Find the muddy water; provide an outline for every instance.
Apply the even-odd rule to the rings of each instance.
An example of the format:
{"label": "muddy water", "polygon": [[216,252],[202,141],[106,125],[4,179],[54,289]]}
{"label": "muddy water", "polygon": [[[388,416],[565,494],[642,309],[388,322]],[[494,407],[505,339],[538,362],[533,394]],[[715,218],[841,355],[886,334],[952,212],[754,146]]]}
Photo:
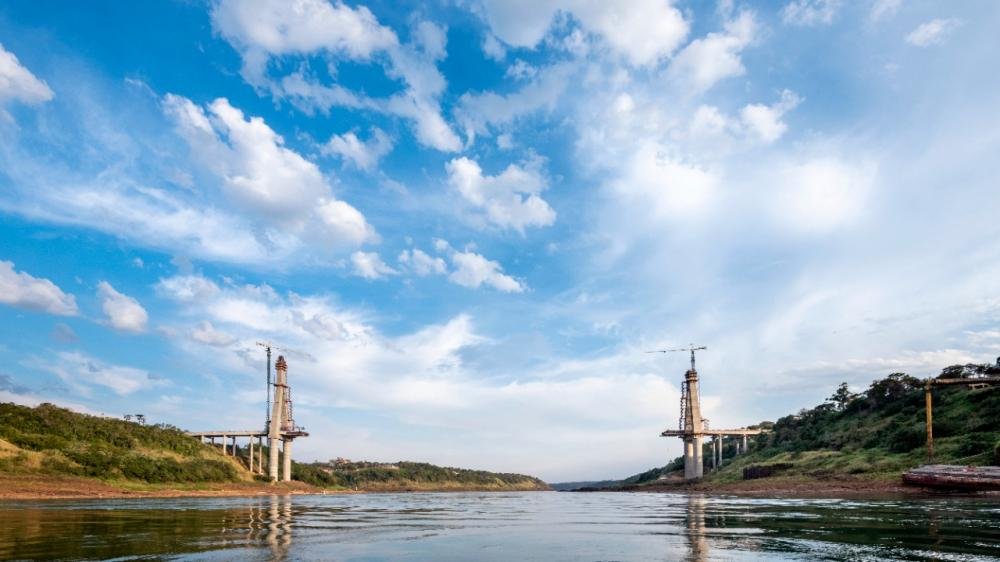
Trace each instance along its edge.
{"label": "muddy water", "polygon": [[0,559],[52,559],[357,560],[401,559],[406,560],[965,560],[1000,560],[1000,502],[974,499],[826,500],[756,499],[694,495],[530,492],[526,493],[372,494],[333,496],[282,496],[243,498],[151,499],[103,501],[23,502],[0,504]]}

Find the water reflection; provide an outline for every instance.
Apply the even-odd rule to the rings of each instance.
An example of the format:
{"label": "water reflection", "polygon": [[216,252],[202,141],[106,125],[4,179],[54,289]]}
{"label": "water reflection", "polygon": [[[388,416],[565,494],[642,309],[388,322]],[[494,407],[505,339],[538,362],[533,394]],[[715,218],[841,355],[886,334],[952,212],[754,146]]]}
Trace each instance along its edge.
{"label": "water reflection", "polygon": [[557,493],[459,494],[395,494],[56,502],[27,502],[0,504],[0,559],[116,559],[185,558],[225,560],[350,560],[354,559],[455,560],[685,560],[690,561],[804,559],[982,560],[1000,557],[1000,502],[943,499],[890,501],[759,499],[653,494],[561,494]]}
{"label": "water reflection", "polygon": [[688,496],[686,516],[686,534],[689,550],[686,560],[693,562],[703,562],[708,560],[708,553],[709,549],[705,534],[705,506],[706,500],[704,496],[700,495],[692,495]]}
{"label": "water reflection", "polygon": [[291,496],[271,496],[267,513],[268,517],[266,521],[266,542],[270,550],[272,560],[285,560],[292,540],[292,501]]}

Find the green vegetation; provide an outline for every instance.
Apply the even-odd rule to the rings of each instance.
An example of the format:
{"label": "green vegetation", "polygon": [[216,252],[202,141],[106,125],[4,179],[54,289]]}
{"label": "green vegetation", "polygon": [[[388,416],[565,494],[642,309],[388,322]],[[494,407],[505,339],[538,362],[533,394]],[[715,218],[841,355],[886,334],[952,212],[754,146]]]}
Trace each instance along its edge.
{"label": "green vegetation", "polygon": [[[735,456],[735,443],[728,439],[723,451],[723,468],[716,472],[707,472],[711,449],[705,445],[706,477],[707,482],[725,483],[742,479],[744,467],[772,468],[775,475],[810,478],[839,478],[897,479],[902,471],[927,463],[923,381],[903,373],[894,373],[873,383],[863,392],[854,395],[844,383],[822,405],[755,426],[770,429],[767,433],[751,439],[750,454]],[[958,385],[934,387],[934,418],[935,462],[950,464],[986,465],[1000,464],[1000,386],[969,387]],[[975,377],[1000,375],[1000,369],[994,365],[954,365],[943,370],[939,378],[968,378],[973,383]],[[652,469],[618,482],[616,486],[644,485],[683,468],[683,458],[678,458],[666,467]]]}
{"label": "green vegetation", "polygon": [[236,462],[174,427],[159,425],[147,426],[121,420],[80,414],[47,403],[33,408],[3,402],[0,406],[0,473],[80,476],[116,480],[120,479],[153,483],[229,482],[239,480],[242,472]]}
{"label": "green vegetation", "polygon": [[386,463],[337,461],[325,463],[293,463],[293,479],[324,488],[360,490],[433,490],[464,489],[489,490],[543,490],[549,488],[544,482],[534,477],[519,474],[501,473],[436,466],[426,463],[408,462]]}

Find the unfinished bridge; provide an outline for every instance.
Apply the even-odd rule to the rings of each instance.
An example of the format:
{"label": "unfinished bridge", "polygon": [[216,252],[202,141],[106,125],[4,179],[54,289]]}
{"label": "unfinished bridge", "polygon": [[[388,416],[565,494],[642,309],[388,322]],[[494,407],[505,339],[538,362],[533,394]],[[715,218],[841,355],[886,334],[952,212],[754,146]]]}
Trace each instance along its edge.
{"label": "unfinished bridge", "polygon": [[703,440],[711,439],[710,457],[712,470],[720,468],[723,461],[723,439],[736,438],[735,447],[737,455],[747,453],[749,442],[749,436],[762,434],[764,430],[747,428],[731,429],[709,429],[707,420],[702,418],[701,411],[698,378],[698,374],[695,367],[695,351],[708,349],[692,345],[687,348],[659,350],[650,353],[663,353],[677,351],[690,351],[691,368],[685,373],[685,378],[681,385],[680,414],[678,429],[668,429],[659,434],[664,437],[680,437],[684,443],[684,480],[697,480],[704,476]]}
{"label": "unfinished bridge", "polygon": [[[267,351],[267,417],[263,429],[202,431],[188,432],[188,435],[197,437],[204,443],[216,444],[216,439],[221,439],[221,449],[224,454],[239,458],[245,453],[249,470],[255,474],[264,474],[264,444],[266,439],[268,456],[265,462],[271,482],[279,481],[279,463],[281,467],[281,481],[291,481],[292,442],[297,438],[310,435],[303,428],[296,425],[293,416],[291,393],[287,373],[287,363],[283,356],[279,356],[274,364],[276,375],[272,384],[271,377],[271,346],[264,344]],[[240,447],[240,440],[246,440],[246,446]],[[279,442],[281,443],[279,460]],[[273,402],[271,399],[273,386]]]}

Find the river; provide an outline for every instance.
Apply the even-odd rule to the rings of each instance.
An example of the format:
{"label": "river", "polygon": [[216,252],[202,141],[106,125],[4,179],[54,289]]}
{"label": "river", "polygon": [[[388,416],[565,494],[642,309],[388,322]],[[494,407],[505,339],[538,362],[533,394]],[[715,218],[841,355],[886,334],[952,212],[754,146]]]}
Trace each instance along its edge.
{"label": "river", "polygon": [[268,497],[9,502],[0,504],[0,559],[44,559],[353,560],[658,560],[1000,560],[1000,501],[953,498],[880,500],[770,499],[671,494],[526,492],[522,493],[431,493],[274,496]]}

